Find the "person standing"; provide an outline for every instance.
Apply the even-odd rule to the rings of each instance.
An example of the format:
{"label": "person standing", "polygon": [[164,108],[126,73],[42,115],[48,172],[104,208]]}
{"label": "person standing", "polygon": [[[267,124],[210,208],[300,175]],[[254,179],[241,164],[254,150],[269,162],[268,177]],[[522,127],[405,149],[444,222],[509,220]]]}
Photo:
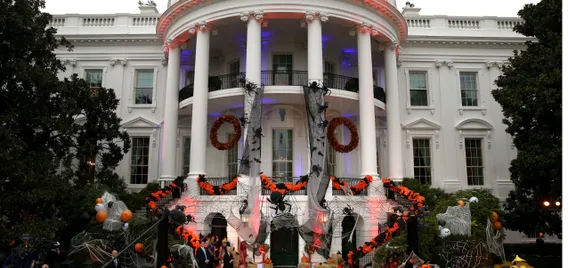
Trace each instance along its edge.
{"label": "person standing", "polygon": [[201,242],[201,246],[197,251],[197,260],[199,268],[208,268],[211,262],[209,257],[207,241],[205,240]]}
{"label": "person standing", "polygon": [[230,246],[224,245],[222,248],[222,252],[223,268],[233,268],[234,266],[234,261],[233,254],[232,250]]}

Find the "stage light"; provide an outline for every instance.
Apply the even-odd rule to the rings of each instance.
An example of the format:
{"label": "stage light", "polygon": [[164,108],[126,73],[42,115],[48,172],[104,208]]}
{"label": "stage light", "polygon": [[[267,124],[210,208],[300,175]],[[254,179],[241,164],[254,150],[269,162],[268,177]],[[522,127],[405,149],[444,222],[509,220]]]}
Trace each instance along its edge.
{"label": "stage light", "polygon": [[548,201],[544,201],[543,204],[545,207],[549,207],[550,206],[550,202]]}

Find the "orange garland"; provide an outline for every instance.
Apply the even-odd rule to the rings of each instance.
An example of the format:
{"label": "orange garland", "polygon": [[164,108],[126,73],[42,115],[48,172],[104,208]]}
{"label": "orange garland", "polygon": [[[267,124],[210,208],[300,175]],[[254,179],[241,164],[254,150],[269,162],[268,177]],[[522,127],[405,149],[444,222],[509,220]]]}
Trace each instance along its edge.
{"label": "orange garland", "polygon": [[366,175],[364,179],[360,181],[357,185],[353,186],[349,186],[344,180],[340,180],[332,176],[331,177],[332,182],[332,186],[335,190],[339,190],[344,191],[344,187],[349,187],[353,193],[354,194],[356,194],[366,189],[373,180],[372,176],[370,175]]}
{"label": "orange garland", "polygon": [[150,194],[150,196],[146,197],[147,205],[148,210],[152,212],[156,212],[157,206],[157,202],[166,197],[172,194],[172,192],[178,188],[180,187],[176,184],[177,183],[171,182],[169,186],[164,187],[164,188]]}
{"label": "orange garland", "polygon": [[[365,255],[377,247],[388,241],[393,238],[393,236],[399,229],[399,225],[395,222],[392,227],[389,228],[375,237],[369,242],[365,242],[364,246],[358,247],[356,250],[356,252],[350,251],[347,256],[349,264],[353,265],[354,259],[360,256],[364,256]],[[413,202],[414,205],[420,208],[424,208],[424,197],[418,193],[411,190],[404,186],[398,186],[393,183],[390,179],[386,178],[382,180],[384,187],[390,190],[403,196],[409,200]],[[406,217],[401,217],[401,220],[405,221],[409,218],[408,214]],[[420,213],[422,210],[416,210],[415,213]],[[413,210],[413,207],[410,209]]]}
{"label": "orange garland", "polygon": [[308,181],[308,177],[306,176],[301,177],[301,178],[298,182],[294,184],[288,183],[284,183],[283,187],[285,187],[285,189],[283,189],[281,185],[280,189],[277,184],[274,184],[274,183],[271,179],[266,176],[262,174],[260,174],[261,181],[263,185],[264,188],[269,190],[272,192],[279,192],[284,195],[285,194],[289,191],[292,192],[298,191],[306,188]]}
{"label": "orange garland", "polygon": [[187,242],[196,250],[201,247],[200,246],[200,241],[199,236],[189,230],[185,229],[184,229],[182,225],[180,225],[175,229],[175,233],[179,235]]}
{"label": "orange garland", "polygon": [[238,176],[236,177],[231,181],[220,186],[216,186],[212,185],[208,182],[207,181],[204,175],[199,175],[196,180],[198,183],[201,189],[205,190],[209,195],[221,195],[226,193],[232,190],[237,188],[238,180]]}

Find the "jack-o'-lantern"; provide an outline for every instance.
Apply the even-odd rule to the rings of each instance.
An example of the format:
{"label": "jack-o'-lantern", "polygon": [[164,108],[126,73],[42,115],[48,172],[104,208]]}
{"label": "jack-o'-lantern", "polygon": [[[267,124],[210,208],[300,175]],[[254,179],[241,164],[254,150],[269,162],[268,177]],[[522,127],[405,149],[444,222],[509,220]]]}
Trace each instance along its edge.
{"label": "jack-o'-lantern", "polygon": [[136,243],[135,246],[135,251],[139,253],[143,251],[144,251],[144,250],[145,247],[143,243]]}
{"label": "jack-o'-lantern", "polygon": [[97,222],[102,223],[106,222],[105,221],[108,217],[108,213],[106,211],[102,210],[98,212],[97,211],[96,218]]}
{"label": "jack-o'-lantern", "polygon": [[121,214],[121,220],[124,222],[128,222],[131,218],[132,220],[133,215],[131,211],[129,210],[124,210]]}

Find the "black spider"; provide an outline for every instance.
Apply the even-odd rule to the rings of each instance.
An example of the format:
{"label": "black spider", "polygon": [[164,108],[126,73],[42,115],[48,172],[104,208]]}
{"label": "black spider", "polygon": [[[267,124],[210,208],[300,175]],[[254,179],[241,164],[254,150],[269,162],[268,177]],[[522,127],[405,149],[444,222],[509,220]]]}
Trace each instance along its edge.
{"label": "black spider", "polygon": [[254,158],[253,160],[258,163],[261,163],[261,160],[257,159],[259,158]]}
{"label": "black spider", "polygon": [[318,82],[317,81],[313,81],[313,82],[309,84],[308,88],[314,91],[315,93],[318,89],[319,90]]}
{"label": "black spider", "polygon": [[192,223],[196,223],[195,217],[193,215],[189,214],[186,217],[186,224]]}
{"label": "black spider", "polygon": [[328,96],[331,95],[331,90],[325,85],[323,85],[322,88],[322,90],[324,94],[324,96]]}
{"label": "black spider", "polygon": [[246,93],[250,96],[252,91],[256,93],[256,89],[258,88],[256,84],[252,82],[245,80],[247,79],[241,78],[239,81],[241,85],[244,89]]}
{"label": "black spider", "polygon": [[258,127],[260,128],[255,129],[254,132],[255,133],[253,137],[254,138],[260,138],[265,136],[262,133],[262,128]]}
{"label": "black spider", "polygon": [[249,157],[243,157],[243,158],[239,160],[240,165],[245,167],[250,168],[251,160],[250,162]]}
{"label": "black spider", "polygon": [[246,116],[246,115],[246,114],[242,116],[244,117],[240,117],[239,120],[240,121],[242,126],[243,126],[244,128],[245,124],[249,123],[249,121]]}
{"label": "black spider", "polygon": [[324,111],[328,108],[329,108],[328,102],[325,102],[324,105],[319,105],[319,110],[318,108],[319,113],[325,112]]}
{"label": "black spider", "polygon": [[317,151],[317,147],[313,147],[310,149],[310,153],[313,153],[316,149]]}
{"label": "black spider", "polygon": [[328,209],[328,204],[326,200],[324,199],[326,198],[322,199],[319,203],[320,206],[325,209]]}
{"label": "black spider", "polygon": [[343,209],[343,213],[346,215],[353,215],[354,211],[354,209],[349,205],[348,205]]}
{"label": "black spider", "polygon": [[329,124],[329,121],[328,120],[324,120],[322,123],[318,124],[318,127],[326,128]]}
{"label": "black spider", "polygon": [[277,191],[271,193],[270,198],[267,198],[268,201],[275,206],[270,208],[275,210],[275,214],[277,214],[280,212],[285,212],[287,207],[288,208],[288,212],[290,211],[292,207],[290,203],[284,199],[286,195],[281,193]]}
{"label": "black spider", "polygon": [[322,170],[321,166],[317,165],[313,165],[312,167],[312,171],[314,174],[315,172],[318,177],[319,177],[321,172],[322,172]]}

